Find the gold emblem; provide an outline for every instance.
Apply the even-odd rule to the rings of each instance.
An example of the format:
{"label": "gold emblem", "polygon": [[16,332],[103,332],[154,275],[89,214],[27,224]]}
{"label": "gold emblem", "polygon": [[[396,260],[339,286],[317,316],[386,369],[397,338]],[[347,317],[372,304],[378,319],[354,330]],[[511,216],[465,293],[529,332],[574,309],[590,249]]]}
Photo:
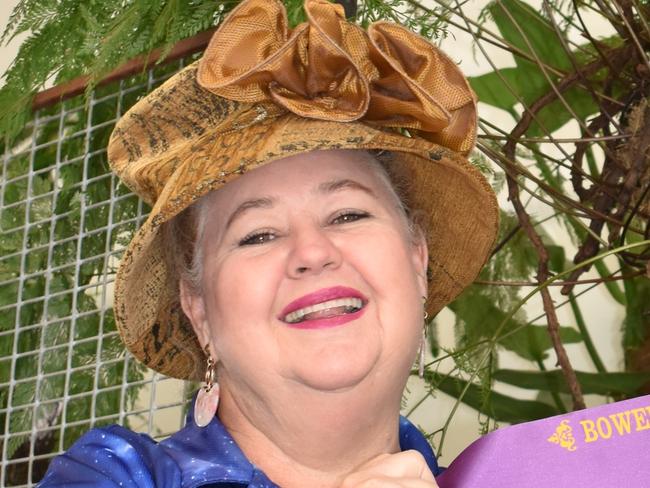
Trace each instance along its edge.
{"label": "gold emblem", "polygon": [[555,433],[546,440],[552,443],[557,444],[569,451],[574,451],[578,448],[575,445],[575,439],[572,433],[572,429],[569,424],[569,420],[563,420],[560,424],[556,429]]}

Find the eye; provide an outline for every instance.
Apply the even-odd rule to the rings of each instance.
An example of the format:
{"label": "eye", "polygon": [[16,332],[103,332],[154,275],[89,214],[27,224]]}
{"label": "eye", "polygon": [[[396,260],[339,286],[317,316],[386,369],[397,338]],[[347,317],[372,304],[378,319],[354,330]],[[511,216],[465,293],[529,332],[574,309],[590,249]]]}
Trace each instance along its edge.
{"label": "eye", "polygon": [[366,212],[355,210],[343,210],[336,214],[332,220],[331,219],[331,224],[342,224],[354,222],[363,219],[368,218],[370,215]]}
{"label": "eye", "polygon": [[273,232],[269,231],[256,231],[250,234],[249,234],[243,238],[238,242],[239,246],[247,246],[264,244],[274,240],[276,236]]}

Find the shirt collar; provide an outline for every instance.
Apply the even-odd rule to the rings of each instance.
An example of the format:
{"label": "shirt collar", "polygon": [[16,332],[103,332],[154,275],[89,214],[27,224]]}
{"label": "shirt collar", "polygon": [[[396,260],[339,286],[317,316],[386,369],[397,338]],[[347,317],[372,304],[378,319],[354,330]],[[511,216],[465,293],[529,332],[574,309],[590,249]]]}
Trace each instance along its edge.
{"label": "shirt collar", "polygon": [[[216,415],[206,427],[200,428],[193,422],[193,402],[187,416],[185,427],[169,438],[161,442],[161,445],[178,464],[182,472],[182,488],[191,488],[208,485],[239,484],[253,488],[278,488],[275,484],[260,470],[249,461]],[[400,417],[399,426],[399,437],[401,450],[415,449],[423,455],[434,475],[439,474],[439,469],[433,451],[426,439],[414,425],[404,417]]]}

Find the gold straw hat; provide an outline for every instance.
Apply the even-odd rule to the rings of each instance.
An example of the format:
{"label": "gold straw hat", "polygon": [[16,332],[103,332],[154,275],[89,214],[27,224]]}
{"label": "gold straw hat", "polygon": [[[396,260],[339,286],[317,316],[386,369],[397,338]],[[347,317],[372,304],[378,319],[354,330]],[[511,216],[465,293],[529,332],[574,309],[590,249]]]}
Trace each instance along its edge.
{"label": "gold straw hat", "polygon": [[497,233],[498,211],[494,194],[480,172],[464,159],[474,146],[476,131],[476,101],[467,81],[453,61],[425,39],[388,21],[372,24],[367,31],[345,20],[342,7],[323,0],[305,0],[308,21],[289,31],[285,9],[280,0],[245,0],[230,14],[213,37],[202,59],[184,69],[131,108],[117,124],[107,148],[111,165],[122,181],[152,207],[149,217],[131,241],[122,258],[116,279],[114,308],[117,325],[128,349],[140,360],[156,371],[178,378],[201,379],[205,356],[190,324],[180,308],[177,272],[166,262],[161,226],[201,197],[254,168],[291,155],[316,150],[339,149],[387,150],[395,153],[400,169],[409,178],[409,204],[424,216],[424,226],[429,230],[430,276],[428,311],[433,316],[472,282],[487,259]]}

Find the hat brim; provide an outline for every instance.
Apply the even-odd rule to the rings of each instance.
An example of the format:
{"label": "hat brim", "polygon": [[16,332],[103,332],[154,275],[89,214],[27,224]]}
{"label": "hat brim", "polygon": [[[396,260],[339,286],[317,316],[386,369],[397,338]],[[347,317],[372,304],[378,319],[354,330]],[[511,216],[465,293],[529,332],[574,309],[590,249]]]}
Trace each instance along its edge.
{"label": "hat brim", "polygon": [[[146,181],[141,172],[148,171],[150,184],[144,188],[131,182],[136,192],[154,204],[147,220],[133,238],[123,255],[116,279],[114,308],[117,325],[125,344],[134,356],[155,370],[172,377],[197,380],[204,374],[204,355],[190,324],[180,308],[178,278],[167,265],[161,225],[210,191],[216,190],[246,172],[281,158],[316,150],[346,149],[387,150],[394,153],[401,172],[407,181],[410,206],[419,213],[419,221],[429,236],[429,296],[426,309],[431,316],[438,312],[475,279],[490,253],[497,233],[498,209],[495,195],[479,171],[463,157],[445,148],[419,138],[412,138],[360,122],[334,122],[303,118],[268,106],[230,103],[225,109],[223,99],[204,90],[198,91],[186,69],[159,89],[156,97],[149,96],[131,109],[127,121],[116,131],[117,139],[111,141],[110,161],[124,161],[123,152],[134,149],[134,143],[151,135],[152,120],[160,130],[160,114],[166,114],[164,123],[178,126],[187,123],[182,107],[201,103],[204,124],[196,134],[174,138],[172,145],[162,143],[158,132],[157,149],[138,147],[139,182]],[[115,171],[129,183],[128,174],[134,170],[113,163]],[[219,111],[230,110],[226,125],[223,117],[210,112],[210,107]],[[149,151],[149,164],[143,164],[143,151]],[[160,188],[155,187],[156,181],[166,181]],[[204,100],[196,100],[198,92]],[[178,113],[176,121],[169,119]]]}

